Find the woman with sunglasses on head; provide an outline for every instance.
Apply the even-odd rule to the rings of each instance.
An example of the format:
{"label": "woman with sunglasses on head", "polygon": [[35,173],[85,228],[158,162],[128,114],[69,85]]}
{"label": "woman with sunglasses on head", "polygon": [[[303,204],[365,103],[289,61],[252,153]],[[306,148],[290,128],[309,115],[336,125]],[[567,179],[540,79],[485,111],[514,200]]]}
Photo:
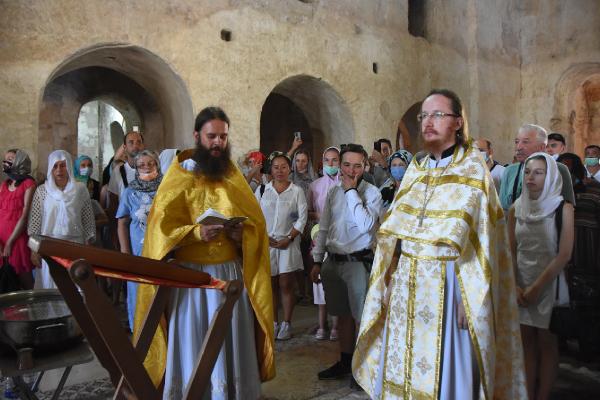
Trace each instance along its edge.
{"label": "woman with sunglasses on head", "polygon": [[27,153],[18,149],[11,149],[5,153],[3,161],[3,171],[9,178],[0,185],[0,255],[11,265],[18,277],[22,289],[33,289],[33,265],[30,258],[31,253],[27,243],[28,239],[27,230],[27,220],[36,184],[34,179],[30,176],[31,170],[31,161]]}
{"label": "woman with sunglasses on head", "polygon": [[[283,152],[273,152],[269,158],[269,171],[274,179],[266,185],[263,194],[258,188],[255,193],[265,217],[269,238],[274,311],[274,321],[275,339],[280,340],[287,340],[291,338],[291,322],[295,301],[294,291],[295,273],[303,268],[302,256],[300,252],[300,236],[306,224],[308,212],[306,199],[301,188],[289,181],[291,161]],[[283,308],[283,321],[279,324],[278,311],[278,304],[280,294]]]}

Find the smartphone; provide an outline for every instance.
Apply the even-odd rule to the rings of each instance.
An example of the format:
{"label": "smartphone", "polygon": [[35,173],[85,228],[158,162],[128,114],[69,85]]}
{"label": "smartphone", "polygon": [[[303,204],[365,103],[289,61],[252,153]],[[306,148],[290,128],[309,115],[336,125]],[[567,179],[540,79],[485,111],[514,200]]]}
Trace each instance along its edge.
{"label": "smartphone", "polygon": [[375,150],[381,153],[381,142],[379,141],[375,141],[374,144],[374,150]]}
{"label": "smartphone", "polygon": [[301,133],[300,131],[296,131],[298,132],[294,132],[294,135],[295,139],[302,140]]}

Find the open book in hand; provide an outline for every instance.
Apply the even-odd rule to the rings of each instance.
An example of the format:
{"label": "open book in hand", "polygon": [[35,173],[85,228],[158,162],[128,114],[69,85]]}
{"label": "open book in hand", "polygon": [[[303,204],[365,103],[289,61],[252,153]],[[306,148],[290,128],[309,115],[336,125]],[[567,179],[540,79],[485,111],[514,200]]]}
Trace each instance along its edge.
{"label": "open book in hand", "polygon": [[232,217],[230,218],[226,217],[212,208],[209,208],[195,220],[197,224],[208,225],[223,225],[227,227],[233,226],[244,221],[248,218],[244,216]]}

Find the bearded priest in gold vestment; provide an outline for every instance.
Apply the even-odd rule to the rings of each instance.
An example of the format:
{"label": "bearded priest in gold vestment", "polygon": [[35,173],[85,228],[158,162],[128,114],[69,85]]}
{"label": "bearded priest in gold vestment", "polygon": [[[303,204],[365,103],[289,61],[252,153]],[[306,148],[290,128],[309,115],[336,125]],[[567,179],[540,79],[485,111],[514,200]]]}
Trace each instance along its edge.
{"label": "bearded priest in gold vestment", "polygon": [[373,399],[527,399],[513,268],[509,252],[505,222],[493,181],[478,150],[471,146],[465,130],[461,101],[455,93],[443,89],[432,91],[424,101],[418,117],[426,152],[413,159],[378,234],[378,243],[353,362],[353,373],[357,381]]}
{"label": "bearded priest in gold vestment", "polygon": [[[203,399],[257,399],[261,397],[261,382],[274,378],[273,320],[268,243],[265,221],[260,208],[244,177],[231,161],[228,140],[229,120],[221,108],[209,107],[199,113],[195,122],[196,149],[181,152],[171,164],[156,194],[148,219],[142,256],[156,259],[172,258],[185,267],[206,272],[218,279],[227,280],[240,279],[244,284],[244,291],[233,309],[232,324],[211,375],[210,385]],[[218,290],[188,289],[172,289],[166,329],[158,329],[144,364],[154,383],[159,385],[164,376],[164,399],[174,400],[181,399],[188,384],[209,325],[213,316],[223,299],[223,295]],[[138,292],[133,334],[138,334],[155,290],[155,286],[141,285]],[[197,218],[210,208],[227,217],[248,217],[243,223],[230,227],[219,225],[200,225]]]}

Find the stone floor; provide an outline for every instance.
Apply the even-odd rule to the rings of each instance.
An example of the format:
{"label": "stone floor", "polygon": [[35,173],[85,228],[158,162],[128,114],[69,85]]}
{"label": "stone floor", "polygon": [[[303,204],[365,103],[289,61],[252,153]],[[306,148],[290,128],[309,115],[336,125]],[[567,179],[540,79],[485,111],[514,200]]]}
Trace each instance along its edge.
{"label": "stone floor", "polygon": [[[341,381],[319,381],[316,376],[317,372],[333,363],[337,358],[338,352],[337,343],[328,341],[316,341],[310,332],[316,320],[316,308],[311,306],[297,306],[293,323],[294,338],[285,342],[276,342],[276,355],[277,377],[272,381],[263,384],[263,393],[265,400],[307,400],[368,399],[364,392],[351,391],[348,379]],[[590,399],[600,398],[600,360],[584,363],[578,361],[570,351],[568,354],[561,357],[559,376],[551,400]],[[105,372],[95,361],[81,366],[75,367],[60,397],[61,399],[76,400],[103,400],[112,398],[113,388]],[[60,372],[55,370],[47,373],[41,388],[40,399],[50,399],[52,390],[58,381]]]}

